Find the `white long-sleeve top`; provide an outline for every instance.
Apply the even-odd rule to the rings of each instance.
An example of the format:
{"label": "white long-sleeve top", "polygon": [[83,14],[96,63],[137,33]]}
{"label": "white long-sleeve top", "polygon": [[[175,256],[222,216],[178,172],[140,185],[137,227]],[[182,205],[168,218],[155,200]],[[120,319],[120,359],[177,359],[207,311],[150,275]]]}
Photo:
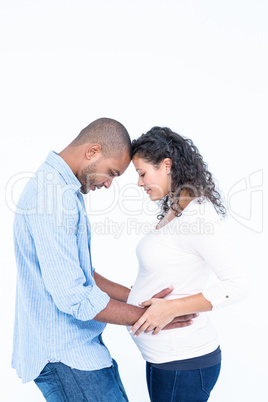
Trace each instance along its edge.
{"label": "white long-sleeve top", "polygon": [[[195,199],[189,203],[180,216],[174,219],[158,230],[154,229],[142,238],[137,247],[136,251],[139,264],[139,269],[137,277],[129,296],[128,303],[136,305],[148,299],[161,290],[172,285],[175,290],[166,298],[171,299],[184,297],[202,292],[205,298],[211,302],[214,310],[228,305],[244,297],[246,286],[245,279],[223,232],[220,220],[213,206],[209,200]],[[201,356],[215,350],[219,344],[217,334],[209,319],[209,313],[200,313],[191,326],[169,330],[163,330],[157,335],[143,333],[134,339],[145,360],[154,363],[161,363]],[[212,272],[217,276],[218,282],[211,286],[207,286]]]}

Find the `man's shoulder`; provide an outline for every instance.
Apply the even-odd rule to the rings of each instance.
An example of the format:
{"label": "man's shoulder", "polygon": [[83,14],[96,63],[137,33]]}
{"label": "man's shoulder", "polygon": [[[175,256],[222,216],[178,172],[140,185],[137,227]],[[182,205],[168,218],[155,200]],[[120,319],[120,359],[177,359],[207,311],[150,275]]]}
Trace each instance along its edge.
{"label": "man's shoulder", "polygon": [[60,173],[45,161],[40,166],[34,174],[30,177],[21,194],[17,205],[17,209],[26,211],[31,209],[40,204],[48,206],[57,203],[64,201],[66,203],[74,203],[77,197],[71,186],[67,185]]}

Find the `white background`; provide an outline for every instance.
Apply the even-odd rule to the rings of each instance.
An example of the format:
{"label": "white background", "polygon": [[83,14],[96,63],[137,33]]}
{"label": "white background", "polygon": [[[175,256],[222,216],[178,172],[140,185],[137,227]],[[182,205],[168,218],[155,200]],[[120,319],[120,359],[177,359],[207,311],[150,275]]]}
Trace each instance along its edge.
{"label": "white background", "polygon": [[[12,340],[15,294],[16,268],[13,252],[12,229],[14,205],[29,175],[36,170],[51,149],[59,152],[89,123],[98,117],[109,117],[117,119],[125,125],[133,139],[156,125],[167,126],[185,136],[192,138],[217,179],[228,204],[229,216],[224,225],[251,284],[251,295],[245,300],[220,312],[210,313],[219,333],[223,355],[222,373],[211,397],[211,402],[264,401],[267,397],[267,238],[264,209],[267,162],[266,150],[267,124],[268,60],[267,1],[254,0],[165,0],[87,0],[47,0],[0,0],[0,46],[1,158],[1,343],[1,400],[8,402],[27,401],[40,402],[44,399],[33,383],[22,385],[11,366]],[[85,197],[91,224],[98,224],[93,231],[93,264],[102,275],[129,286],[133,284],[137,271],[135,247],[142,234],[142,223],[155,221],[145,197],[133,186],[137,179],[133,165],[109,190],[102,189]],[[131,402],[147,402],[144,361],[125,328],[108,325],[103,338],[119,364],[121,376]],[[116,236],[112,229],[115,224],[123,225],[121,236]],[[141,230],[133,229],[133,220],[138,223]],[[122,201],[113,206],[114,198]]]}

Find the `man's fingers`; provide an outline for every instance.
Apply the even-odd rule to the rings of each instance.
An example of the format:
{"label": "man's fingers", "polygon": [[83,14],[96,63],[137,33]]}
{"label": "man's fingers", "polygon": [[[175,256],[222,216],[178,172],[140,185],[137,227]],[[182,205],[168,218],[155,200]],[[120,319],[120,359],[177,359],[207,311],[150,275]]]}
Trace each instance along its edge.
{"label": "man's fingers", "polygon": [[169,294],[174,290],[174,287],[172,286],[168,287],[170,288],[166,288],[154,295],[152,298],[163,298]]}
{"label": "man's fingers", "polygon": [[145,301],[139,304],[140,306],[144,307],[148,307],[152,304],[152,300],[151,299],[146,301]]}
{"label": "man's fingers", "polygon": [[200,313],[194,313],[196,314],[192,314],[176,317],[174,318],[171,323],[170,323],[162,329],[169,329],[180,328],[188,326],[193,324],[194,322],[193,320],[200,315],[198,314]]}
{"label": "man's fingers", "polygon": [[183,322],[191,320],[199,316],[199,314],[197,313],[195,314],[191,314],[177,317],[176,316],[172,322]]}
{"label": "man's fingers", "polygon": [[165,330],[166,330],[178,328],[186,327],[193,324],[193,321],[189,320],[191,321],[180,322],[170,323],[162,329]]}

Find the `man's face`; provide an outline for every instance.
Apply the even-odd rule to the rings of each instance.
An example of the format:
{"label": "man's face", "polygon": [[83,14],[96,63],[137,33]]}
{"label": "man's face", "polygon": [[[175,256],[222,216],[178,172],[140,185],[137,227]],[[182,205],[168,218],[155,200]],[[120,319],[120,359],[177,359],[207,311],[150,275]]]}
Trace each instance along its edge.
{"label": "man's face", "polygon": [[93,160],[86,165],[78,174],[77,177],[81,184],[81,192],[86,195],[90,190],[94,191],[102,187],[109,188],[114,178],[122,175],[127,168],[130,162],[130,157],[127,151],[125,154],[119,158],[113,159],[105,159],[102,153],[97,160]]}

